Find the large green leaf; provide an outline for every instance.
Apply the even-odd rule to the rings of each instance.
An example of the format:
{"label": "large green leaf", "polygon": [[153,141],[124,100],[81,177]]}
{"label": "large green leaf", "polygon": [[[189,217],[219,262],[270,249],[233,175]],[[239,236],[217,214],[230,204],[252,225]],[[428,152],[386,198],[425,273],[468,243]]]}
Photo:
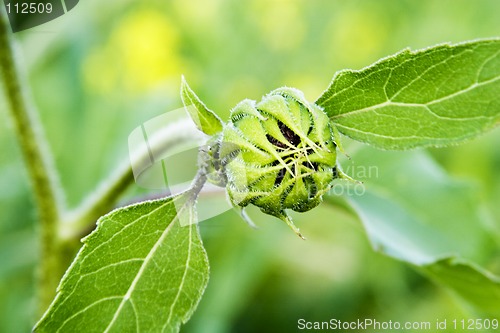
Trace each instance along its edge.
{"label": "large green leaf", "polygon": [[223,127],[223,124],[219,117],[204,104],[188,85],[184,77],[182,77],[181,88],[181,97],[184,105],[189,114],[195,123],[198,129],[208,135],[213,135],[221,131]]}
{"label": "large green leaf", "polygon": [[484,220],[484,213],[480,207],[477,189],[469,184],[451,178],[422,151],[402,152],[380,151],[365,145],[352,153],[352,160],[356,163],[345,168],[348,173],[364,182],[364,191],[360,184],[354,189],[344,188],[345,198],[360,219],[374,248],[381,253],[418,267],[436,281],[460,296],[476,311],[496,316],[500,315],[500,285],[497,278],[477,267],[488,263],[495,250],[495,241],[491,236]]}
{"label": "large green leaf", "polygon": [[194,311],[205,289],[208,279],[208,260],[198,233],[197,224],[181,226],[180,217],[192,220],[196,218],[192,202],[188,202],[184,194],[175,197],[141,203],[116,210],[98,220],[98,228],[91,235],[84,239],[84,245],[60,284],[56,299],[35,328],[35,332],[178,332],[181,323],[185,323]]}
{"label": "large green leaf", "polygon": [[460,142],[478,135],[498,124],[500,119],[500,39],[489,39],[453,45],[442,45],[414,52],[407,50],[386,58],[360,71],[346,70],[338,72],[334,77],[329,87],[315,103],[323,107],[340,132],[356,140],[368,143],[383,149],[404,149],[429,146],[443,146]]}

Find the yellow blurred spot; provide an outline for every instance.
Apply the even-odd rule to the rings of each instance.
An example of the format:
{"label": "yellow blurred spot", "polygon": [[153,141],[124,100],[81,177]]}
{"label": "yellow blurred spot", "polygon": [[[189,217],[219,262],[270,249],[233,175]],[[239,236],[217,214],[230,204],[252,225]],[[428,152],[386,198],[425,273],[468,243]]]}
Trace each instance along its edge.
{"label": "yellow blurred spot", "polygon": [[306,26],[303,18],[301,14],[301,7],[299,1],[295,0],[283,1],[255,0],[253,4],[254,12],[259,14],[253,16],[257,18],[257,24],[261,30],[263,40],[266,41],[270,48],[277,51],[289,51],[298,48],[302,43],[305,36]]}
{"label": "yellow blurred spot", "polygon": [[362,8],[352,8],[341,12],[342,14],[332,21],[325,35],[325,45],[330,45],[332,49],[330,50],[331,54],[335,54],[340,59],[351,65],[366,65],[366,61],[373,61],[373,54],[377,55],[382,51],[389,37],[389,31],[385,19],[378,16],[376,10],[364,7]]}
{"label": "yellow blurred spot", "polygon": [[94,50],[88,57],[84,64],[84,75],[88,87],[95,91],[107,93],[115,89],[123,89],[130,93],[140,93],[152,88],[168,79],[174,78],[178,81],[183,69],[182,60],[178,53],[179,40],[175,27],[160,13],[151,10],[133,11],[123,18],[118,24],[104,45]]}

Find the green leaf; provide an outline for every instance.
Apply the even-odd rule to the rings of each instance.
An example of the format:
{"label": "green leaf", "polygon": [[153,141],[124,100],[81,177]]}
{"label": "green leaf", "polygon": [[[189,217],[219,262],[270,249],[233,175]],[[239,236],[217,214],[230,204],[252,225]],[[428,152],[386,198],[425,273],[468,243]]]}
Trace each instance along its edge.
{"label": "green leaf", "polygon": [[424,274],[426,274],[464,300],[468,303],[471,310],[479,316],[484,315],[488,315],[496,317],[500,316],[500,279],[487,271],[475,265],[453,258],[446,258],[423,267]]}
{"label": "green leaf", "polygon": [[181,323],[185,323],[191,316],[203,293],[208,281],[208,260],[198,233],[197,223],[181,226],[179,220],[185,218],[194,219],[196,216],[192,202],[186,201],[187,195],[180,195],[175,197],[141,203],[115,210],[99,220],[97,229],[91,235],[84,239],[84,245],[61,282],[55,300],[35,328],[37,332],[178,332]]}
{"label": "green leaf", "polygon": [[323,107],[340,132],[354,139],[385,149],[404,149],[429,146],[444,146],[456,143],[475,137],[497,125],[500,119],[500,39],[489,39],[453,45],[439,45],[428,49],[416,51],[405,50],[395,55],[386,58],[360,71],[346,70],[338,72],[334,77],[329,87],[315,103]]}
{"label": "green leaf", "polygon": [[[455,255],[475,261],[481,261],[492,246],[493,242],[483,224],[477,190],[471,184],[451,179],[424,151],[400,152],[379,151],[366,145],[352,155],[356,164],[346,169],[347,173],[363,181],[364,191],[359,190],[346,198],[358,214],[363,223],[374,248],[393,257],[418,265],[430,263],[450,255]],[[362,172],[367,172],[367,178],[360,177]]]}
{"label": "green leaf", "polygon": [[[500,316],[500,296],[498,279],[477,266],[489,263],[495,254],[496,244],[484,222],[485,213],[480,206],[478,191],[471,184],[451,179],[424,151],[399,152],[381,151],[365,145],[355,151],[351,156],[356,165],[344,166],[345,172],[365,183],[354,188],[344,188],[345,198],[361,221],[374,249],[386,255],[416,266],[436,281],[461,297],[477,312]],[[340,193],[338,187],[336,193]]]}
{"label": "green leaf", "polygon": [[221,131],[223,127],[223,123],[219,117],[212,111],[205,106],[205,105],[198,97],[189,86],[186,81],[184,77],[182,77],[181,88],[181,97],[184,105],[186,109],[195,123],[198,129],[208,135],[213,135]]}

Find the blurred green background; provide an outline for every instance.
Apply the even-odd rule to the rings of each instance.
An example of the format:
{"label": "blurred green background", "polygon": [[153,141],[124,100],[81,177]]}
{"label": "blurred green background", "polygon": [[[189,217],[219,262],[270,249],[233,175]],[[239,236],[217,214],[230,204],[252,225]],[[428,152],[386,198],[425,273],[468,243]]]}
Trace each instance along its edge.
{"label": "blurred green background", "polygon": [[[182,106],[179,93],[181,73],[207,105],[226,120],[231,107],[244,98],[260,99],[262,95],[279,86],[291,86],[303,90],[309,100],[315,100],[327,86],[336,71],[345,68],[359,69],[406,47],[416,49],[444,42],[455,42],[500,35],[500,2],[496,0],[342,1],[315,0],[189,1],[82,0],[76,8],[52,22],[15,35],[19,42],[19,60],[26,72],[67,196],[68,206],[73,207],[118,165],[128,158],[127,135],[142,123],[165,112]],[[344,321],[362,318],[399,321],[436,321],[470,316],[453,296],[406,265],[374,252],[358,219],[343,208],[323,205],[313,211],[292,216],[309,240],[302,242],[283,224],[252,209],[250,213],[260,227],[257,231],[249,228],[231,211],[200,224],[211,265],[211,276],[208,288],[195,315],[181,331],[198,333],[251,332],[296,332],[298,319],[325,321],[334,318]],[[4,96],[0,97],[0,160],[0,332],[27,332],[34,322],[34,269],[37,258],[36,216],[24,167],[5,108]],[[484,220],[497,240],[500,227],[500,133],[497,129],[472,142],[456,147],[429,150],[435,160],[454,177],[475,187]],[[489,246],[483,263],[494,272],[500,272],[497,249]],[[122,200],[128,203],[134,195],[145,192],[134,185]]]}

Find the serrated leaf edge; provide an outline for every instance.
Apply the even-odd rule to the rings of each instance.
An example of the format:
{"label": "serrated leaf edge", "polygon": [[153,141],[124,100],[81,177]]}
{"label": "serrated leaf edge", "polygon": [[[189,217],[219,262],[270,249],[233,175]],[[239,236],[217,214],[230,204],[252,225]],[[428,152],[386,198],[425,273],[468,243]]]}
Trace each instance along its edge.
{"label": "serrated leaf edge", "polygon": [[335,80],[341,75],[345,73],[352,73],[354,74],[363,72],[377,66],[379,64],[403,54],[407,53],[410,55],[417,55],[439,47],[448,47],[448,48],[472,44],[483,42],[500,42],[500,37],[493,37],[491,38],[482,38],[474,39],[457,43],[447,42],[441,43],[431,46],[419,49],[413,50],[409,47],[407,47],[393,54],[379,59],[375,62],[362,68],[357,70],[351,69],[343,69],[336,72],[335,73],[328,86],[319,96],[314,103],[319,105],[318,103],[323,96],[327,93],[329,89]]}

